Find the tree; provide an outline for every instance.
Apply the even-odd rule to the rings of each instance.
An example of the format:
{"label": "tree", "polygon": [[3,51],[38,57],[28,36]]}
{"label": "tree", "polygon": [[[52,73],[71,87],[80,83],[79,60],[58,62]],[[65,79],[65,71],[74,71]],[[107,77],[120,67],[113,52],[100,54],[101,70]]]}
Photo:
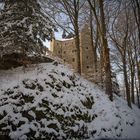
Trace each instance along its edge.
{"label": "tree", "polygon": [[[91,36],[91,43],[93,51],[94,56],[93,54],[94,66],[94,73],[97,72],[97,46],[98,38],[98,34],[96,34],[95,43],[94,43],[93,39],[94,41],[93,32],[93,14],[90,6],[90,22]],[[98,33],[97,30],[96,32]],[[97,28],[96,27],[96,29],[97,29]]]}
{"label": "tree", "polygon": [[134,102],[135,104],[135,99],[134,94],[135,96],[134,90],[135,92],[135,86],[136,86],[134,82],[136,71],[136,61],[137,55],[136,50],[137,50],[135,37],[134,37],[137,33],[135,23],[133,22],[134,20],[134,16],[132,12],[132,9],[127,2],[128,1],[124,1],[120,4],[121,6],[116,10],[119,10],[115,13],[118,13],[113,17],[113,21],[110,23],[112,24],[111,26],[110,37],[111,39],[114,44],[113,46],[116,47],[117,51],[119,52],[119,56],[121,57],[120,61],[122,62],[122,66],[120,68],[121,71],[123,71],[124,81],[125,85],[125,89],[127,100],[129,107],[131,107],[131,100],[133,104]]}
{"label": "tree", "polygon": [[70,20],[72,25],[73,25],[75,36],[75,42],[77,50],[77,59],[78,57],[77,62],[77,69],[79,74],[81,74],[81,69],[80,54],[80,46],[79,31],[79,14],[80,10],[84,3],[83,1],[81,4],[80,0],[71,0],[67,1],[65,0],[61,0],[63,1],[59,1],[59,5],[60,3],[63,8],[65,10],[61,12],[67,13],[67,17],[68,16]]}
{"label": "tree", "polygon": [[[75,42],[77,50],[76,49],[77,57],[77,71],[80,75],[81,73],[81,63],[80,58],[81,60],[80,53],[80,44],[79,33],[80,21],[79,23],[81,17],[80,15],[82,10],[81,10],[86,1],[76,0],[68,0],[70,1],[62,0],[47,0],[45,1],[51,5],[48,7],[46,7],[46,11],[51,11],[52,8],[56,10],[52,12],[51,13],[51,17],[56,23],[60,28],[66,31],[69,30],[69,32],[73,32],[75,36]],[[62,17],[61,19],[58,17]]]}
{"label": "tree", "polygon": [[41,8],[39,3],[35,0],[25,0],[27,1],[21,0],[4,0],[5,5],[1,15],[0,14],[0,19],[4,20],[0,20],[0,31],[1,29],[0,35],[1,39],[0,40],[0,45],[1,53],[4,54],[16,52],[20,52],[25,54],[28,53],[36,53],[40,54],[44,52],[44,49],[42,44],[42,40],[45,40],[45,38],[49,37],[53,27],[54,27],[48,17],[46,17],[40,8]]}
{"label": "tree", "polygon": [[102,46],[102,50],[103,56],[102,54],[103,66],[103,70],[105,74],[105,87],[106,91],[105,91],[106,93],[109,97],[111,101],[113,101],[112,86],[111,73],[111,69],[110,62],[109,53],[108,42],[106,36],[106,27],[105,22],[104,9],[104,5],[103,0],[99,0],[100,14],[100,20],[98,17],[96,12],[95,1],[95,0],[93,1],[94,5],[92,4],[91,0],[88,0],[89,5],[90,5],[94,15],[97,23],[98,25],[98,29],[99,33]]}
{"label": "tree", "polygon": [[137,72],[138,81],[139,89],[138,88],[140,94],[140,68],[138,60],[138,55],[140,54],[140,1],[138,0],[131,0],[132,10],[133,8],[135,22],[137,27],[138,34],[139,46],[137,50],[138,54],[137,56],[137,52],[136,54],[136,58]]}

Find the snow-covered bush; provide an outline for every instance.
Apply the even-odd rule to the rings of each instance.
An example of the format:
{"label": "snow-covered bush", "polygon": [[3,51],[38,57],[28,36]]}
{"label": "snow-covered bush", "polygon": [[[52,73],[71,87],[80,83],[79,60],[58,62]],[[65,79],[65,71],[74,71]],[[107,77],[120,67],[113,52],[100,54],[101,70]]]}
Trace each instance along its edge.
{"label": "snow-covered bush", "polygon": [[[12,139],[37,139],[41,138],[48,139],[91,139],[105,137],[114,138],[138,138],[139,136],[140,123],[138,114],[140,114],[137,110],[137,114],[127,106],[127,103],[116,96],[114,96],[114,102],[111,102],[108,98],[104,93],[104,91],[94,84],[87,81],[81,77],[76,75],[66,67],[60,64],[55,61],[55,62],[48,64],[41,64],[34,68],[27,71],[27,73],[22,73],[20,68],[3,72],[2,76],[0,76],[0,132],[4,134],[8,134]],[[6,73],[10,73],[10,75],[6,77]],[[133,131],[133,134],[129,133]],[[135,111],[137,109],[134,107]]]}

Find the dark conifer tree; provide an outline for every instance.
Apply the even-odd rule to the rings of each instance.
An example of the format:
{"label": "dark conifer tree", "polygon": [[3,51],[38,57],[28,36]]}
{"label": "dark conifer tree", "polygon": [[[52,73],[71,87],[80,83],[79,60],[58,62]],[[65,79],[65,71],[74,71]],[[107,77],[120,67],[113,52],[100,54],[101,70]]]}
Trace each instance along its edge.
{"label": "dark conifer tree", "polygon": [[30,53],[38,53],[40,54],[44,52],[44,48],[42,44],[42,40],[45,40],[45,38],[49,37],[51,33],[53,27],[52,23],[46,15],[42,12],[40,4],[35,0],[4,0],[5,5],[4,8],[0,14],[0,41],[0,51],[2,55],[11,53],[15,52],[26,53],[32,54]]}

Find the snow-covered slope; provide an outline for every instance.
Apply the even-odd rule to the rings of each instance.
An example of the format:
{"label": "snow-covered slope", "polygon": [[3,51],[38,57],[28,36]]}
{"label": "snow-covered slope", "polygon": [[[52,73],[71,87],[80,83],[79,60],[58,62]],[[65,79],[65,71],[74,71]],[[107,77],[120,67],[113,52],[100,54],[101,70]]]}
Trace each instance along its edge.
{"label": "snow-covered slope", "polygon": [[127,106],[126,102],[120,98],[116,96],[114,98],[114,102],[110,102],[106,95],[105,96],[104,91],[97,86],[87,81],[81,77],[75,74],[65,66],[62,65],[56,62],[45,64],[40,64],[27,69],[25,74],[21,68],[5,71],[0,71],[0,134],[8,134],[11,138],[16,139],[38,138],[53,139],[84,139],[103,138],[107,137],[112,138],[140,138],[140,112],[134,105],[132,110]]}

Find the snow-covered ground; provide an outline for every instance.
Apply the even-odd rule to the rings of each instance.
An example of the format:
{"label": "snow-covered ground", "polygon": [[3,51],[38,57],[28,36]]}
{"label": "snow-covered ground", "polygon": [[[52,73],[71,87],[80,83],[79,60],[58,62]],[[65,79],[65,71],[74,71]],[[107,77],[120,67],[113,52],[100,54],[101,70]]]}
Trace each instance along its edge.
{"label": "snow-covered ground", "polygon": [[54,63],[40,64],[27,68],[25,74],[21,67],[11,70],[4,71],[0,71],[0,132],[8,134],[11,138],[16,139],[38,138],[55,139],[84,139],[103,138],[107,137],[112,138],[140,138],[140,111],[135,105],[131,110],[127,105],[126,101],[114,95],[114,102],[110,102],[108,98],[104,93],[104,91],[97,86],[91,83],[79,76],[75,74],[67,67],[57,63],[58,62],[52,62]]}

